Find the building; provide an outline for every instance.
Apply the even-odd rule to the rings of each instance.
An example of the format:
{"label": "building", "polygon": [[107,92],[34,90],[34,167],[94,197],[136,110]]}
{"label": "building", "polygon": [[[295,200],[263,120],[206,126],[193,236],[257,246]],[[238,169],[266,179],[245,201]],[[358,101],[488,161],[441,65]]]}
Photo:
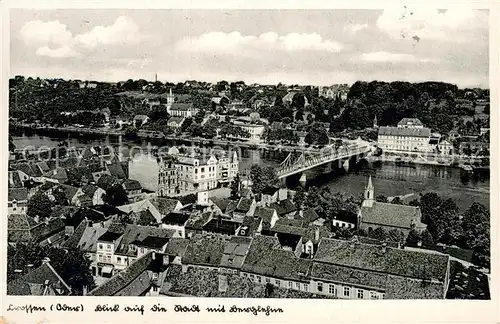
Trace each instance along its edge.
{"label": "building", "polygon": [[230,157],[222,152],[214,152],[207,155],[196,153],[193,149],[192,153],[182,154],[174,147],[169,150],[168,155],[159,157],[159,188],[158,190],[159,196],[181,195],[212,190],[222,186],[228,186],[238,172],[239,163],[237,153],[234,151]]}
{"label": "building", "polygon": [[126,179],[122,184],[122,186],[127,194],[129,201],[135,201],[139,200],[142,196],[142,187],[138,180]]}
{"label": "building", "polygon": [[72,290],[68,284],[63,280],[60,274],[56,272],[50,263],[50,259],[46,258],[42,262],[42,263],[38,268],[32,269],[25,274],[11,281],[7,285],[7,295],[22,296],[66,296],[71,295]]}
{"label": "building", "polygon": [[242,129],[250,134],[250,138],[241,138],[243,139],[254,142],[260,142],[263,140],[262,137],[263,134],[266,126],[262,123],[259,123],[255,121],[251,120],[249,121],[242,118],[239,118],[233,121],[234,125],[242,128]]}
{"label": "building", "polygon": [[452,155],[454,147],[453,146],[450,142],[445,139],[443,139],[438,143],[437,147],[440,153],[444,155]]}
{"label": "building", "polygon": [[21,214],[25,215],[27,211],[28,195],[28,190],[25,188],[8,188],[8,215],[15,214]]}
{"label": "building", "polygon": [[427,225],[421,222],[422,215],[419,207],[387,203],[375,202],[374,187],[370,176],[367,187],[365,189],[364,196],[364,200],[358,214],[358,218],[359,228],[369,233],[379,227],[386,231],[397,230],[403,233],[406,237],[412,229],[421,232],[426,229]]}
{"label": "building", "polygon": [[339,210],[339,212],[335,215],[334,216],[332,220],[332,224],[334,227],[341,228],[352,228],[352,229],[356,228],[358,221],[358,217],[356,213],[351,212],[343,210]]}
{"label": "building", "polygon": [[194,108],[192,103],[173,103],[168,111],[168,113],[172,116],[182,117],[186,118],[195,116],[198,113],[199,109],[195,108]]}
{"label": "building", "polygon": [[172,128],[172,129],[176,130],[180,129],[181,126],[185,119],[184,117],[176,116],[177,117],[172,117],[168,120],[167,125],[167,126]]}
{"label": "building", "polygon": [[415,152],[422,153],[426,153],[433,150],[430,146],[431,132],[429,128],[425,128],[418,119],[410,118],[404,118],[398,125],[397,127],[384,126],[379,128],[378,133],[378,147],[385,151]]}
{"label": "building", "polygon": [[169,229],[175,231],[176,233],[175,237],[184,238],[186,237],[185,228],[186,224],[190,217],[189,213],[181,211],[173,211],[168,214],[162,219],[161,228]]}
{"label": "building", "polygon": [[148,122],[149,118],[148,116],[144,115],[136,115],[134,118],[133,123],[136,128],[139,128]]}
{"label": "building", "polygon": [[450,259],[449,255],[412,251],[384,246],[361,243],[355,238],[350,241],[322,238],[312,266],[310,278],[311,292],[343,299],[444,299],[448,288],[450,273]]}

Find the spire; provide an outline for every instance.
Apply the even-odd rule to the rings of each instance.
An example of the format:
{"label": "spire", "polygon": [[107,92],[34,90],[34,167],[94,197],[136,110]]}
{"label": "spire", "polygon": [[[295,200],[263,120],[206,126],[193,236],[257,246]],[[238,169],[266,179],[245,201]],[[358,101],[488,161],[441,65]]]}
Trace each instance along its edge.
{"label": "spire", "polygon": [[367,187],[367,190],[373,190],[374,188],[372,182],[372,178],[370,174]]}
{"label": "spire", "polygon": [[172,93],[172,88],[170,88],[169,91],[169,96],[170,96],[174,95]]}

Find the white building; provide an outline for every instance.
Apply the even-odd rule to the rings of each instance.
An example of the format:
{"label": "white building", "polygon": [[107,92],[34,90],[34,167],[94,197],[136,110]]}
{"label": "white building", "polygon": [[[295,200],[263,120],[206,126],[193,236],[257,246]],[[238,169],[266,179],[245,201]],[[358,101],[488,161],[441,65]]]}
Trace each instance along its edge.
{"label": "white building", "polygon": [[419,152],[428,152],[432,150],[429,144],[431,136],[431,132],[429,128],[425,128],[418,119],[414,119],[404,118],[398,125],[397,127],[387,127],[389,126],[380,127],[378,133],[378,145],[382,150],[387,151]]}
{"label": "white building", "polygon": [[237,174],[239,165],[237,153],[233,152],[231,157],[226,156],[224,152],[205,154],[200,154],[193,151],[187,154],[181,154],[176,147],[170,149],[167,155],[160,157],[159,166],[159,196],[175,195],[207,191],[215,189],[221,185],[228,185]]}

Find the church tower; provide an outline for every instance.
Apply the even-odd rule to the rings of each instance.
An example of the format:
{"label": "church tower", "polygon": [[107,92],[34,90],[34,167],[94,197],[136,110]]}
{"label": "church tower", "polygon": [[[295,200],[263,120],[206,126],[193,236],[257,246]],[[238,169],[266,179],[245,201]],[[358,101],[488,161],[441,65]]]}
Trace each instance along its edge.
{"label": "church tower", "polygon": [[374,115],[373,128],[378,128],[378,123],[376,115],[375,117]]}
{"label": "church tower", "polygon": [[175,97],[174,96],[172,92],[172,88],[170,88],[169,91],[169,93],[167,97],[167,113],[171,114],[170,113],[170,110],[174,102]]}
{"label": "church tower", "polygon": [[374,193],[374,187],[372,183],[372,179],[370,175],[367,186],[365,187],[364,196],[364,200],[362,206],[365,207],[373,207],[373,203],[375,202]]}

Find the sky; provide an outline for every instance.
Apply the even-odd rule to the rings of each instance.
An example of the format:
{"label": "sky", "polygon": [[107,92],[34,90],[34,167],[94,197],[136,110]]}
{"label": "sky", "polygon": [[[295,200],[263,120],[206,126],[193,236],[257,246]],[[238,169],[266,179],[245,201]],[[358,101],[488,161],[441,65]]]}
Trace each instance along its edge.
{"label": "sky", "polygon": [[10,74],[46,78],[76,79],[114,82],[141,78],[153,81],[156,74],[159,81],[180,82],[187,80],[214,82],[222,80],[267,84],[288,84],[329,85],[339,83],[352,83],[358,80],[371,81],[442,81],[456,84],[461,87],[488,87],[489,53],[488,11],[454,5],[453,9],[409,8],[395,4],[383,10],[302,10],[150,10],[90,9],[40,10],[12,9],[10,27]]}

